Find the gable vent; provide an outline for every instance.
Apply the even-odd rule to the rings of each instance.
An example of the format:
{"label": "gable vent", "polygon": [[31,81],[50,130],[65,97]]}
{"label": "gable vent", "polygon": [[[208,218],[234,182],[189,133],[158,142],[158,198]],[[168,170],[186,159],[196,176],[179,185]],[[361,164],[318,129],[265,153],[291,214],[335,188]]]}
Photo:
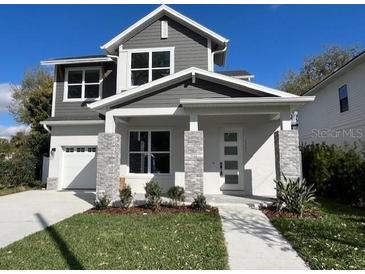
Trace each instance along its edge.
{"label": "gable vent", "polygon": [[168,21],[166,20],[162,20],[161,23],[161,38],[164,39],[168,38]]}

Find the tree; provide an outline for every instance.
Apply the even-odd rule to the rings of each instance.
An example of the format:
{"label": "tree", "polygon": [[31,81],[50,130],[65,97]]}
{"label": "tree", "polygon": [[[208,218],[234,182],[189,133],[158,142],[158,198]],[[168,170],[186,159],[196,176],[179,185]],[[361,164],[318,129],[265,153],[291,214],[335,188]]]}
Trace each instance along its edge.
{"label": "tree", "polygon": [[52,92],[53,80],[50,71],[38,68],[26,72],[20,86],[12,86],[13,94],[12,93],[13,103],[10,105],[9,110],[15,118],[17,122],[28,125],[33,129],[40,130],[39,122],[48,118],[51,114],[52,102]]}
{"label": "tree", "polygon": [[49,136],[48,134],[39,123],[51,116],[52,102],[52,93],[53,79],[50,71],[38,68],[26,72],[20,86],[12,86],[13,94],[12,93],[13,103],[10,105],[9,110],[15,118],[17,122],[28,125],[30,128],[29,132],[25,133],[18,133],[11,139],[10,144],[16,149],[20,149],[31,152],[36,159],[34,172],[39,180],[40,176],[40,173],[43,155],[49,151]]}
{"label": "tree", "polygon": [[279,86],[279,89],[293,94],[302,95],[316,84],[342,66],[354,57],[360,53],[359,47],[355,46],[345,47],[333,46],[325,47],[324,52],[318,55],[310,57],[305,58],[303,66],[300,68],[299,72],[295,72],[291,70],[287,72]]}

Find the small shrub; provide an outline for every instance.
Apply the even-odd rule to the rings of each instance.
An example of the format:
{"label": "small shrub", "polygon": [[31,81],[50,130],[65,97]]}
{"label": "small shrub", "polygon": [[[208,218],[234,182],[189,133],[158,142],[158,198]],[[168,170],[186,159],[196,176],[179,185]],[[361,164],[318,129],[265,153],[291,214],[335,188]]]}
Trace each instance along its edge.
{"label": "small shrub", "polygon": [[127,187],[120,191],[120,203],[121,207],[126,208],[128,208],[129,207],[131,203],[133,198],[131,188],[129,185]]}
{"label": "small shrub", "polygon": [[108,199],[107,195],[103,194],[105,195],[99,195],[95,201],[94,205],[95,209],[100,210],[102,210],[108,208],[109,204],[110,204],[110,200]]}
{"label": "small shrub", "polygon": [[306,185],[305,179],[295,178],[297,179],[288,178],[283,175],[283,179],[279,180],[274,180],[276,184],[277,197],[274,206],[279,210],[286,210],[290,212],[296,213],[302,216],[303,211],[305,207],[314,202],[315,198],[315,189],[313,185]]}
{"label": "small shrub", "polygon": [[303,168],[303,175],[307,182],[315,186],[319,196],[330,198],[348,204],[353,204],[365,199],[365,186],[364,182],[365,170],[364,151],[355,142],[353,145],[349,145],[342,147],[333,145],[319,144],[314,144],[301,147]]}
{"label": "small shrub", "polygon": [[149,208],[155,209],[159,207],[161,202],[161,197],[162,191],[157,181],[153,180],[152,180],[146,184],[145,189],[146,195],[145,193],[146,202],[146,206]]}
{"label": "small shrub", "polygon": [[202,210],[206,209],[207,207],[206,197],[203,194],[199,193],[194,199],[194,200],[191,205],[193,209]]}
{"label": "small shrub", "polygon": [[185,198],[185,195],[184,188],[179,186],[173,186],[168,190],[167,195],[171,200],[172,202],[172,206],[176,206],[175,207],[180,203],[178,202],[184,202]]}

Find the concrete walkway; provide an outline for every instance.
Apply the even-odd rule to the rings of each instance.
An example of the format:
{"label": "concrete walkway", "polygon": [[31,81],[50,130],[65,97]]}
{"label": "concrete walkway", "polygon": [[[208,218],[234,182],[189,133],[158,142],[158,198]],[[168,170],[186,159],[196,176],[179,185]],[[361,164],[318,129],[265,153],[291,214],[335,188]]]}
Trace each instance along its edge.
{"label": "concrete walkway", "polygon": [[67,218],[73,215],[87,210],[92,207],[92,203],[95,198],[95,194],[91,192],[79,191],[69,191],[61,192],[41,190],[33,190],[4,196],[0,198],[0,248],[21,239],[26,236],[41,230],[48,226]]}
{"label": "concrete walkway", "polygon": [[253,270],[257,269],[264,270],[303,270],[308,269],[303,260],[297,254],[290,245],[272,225],[267,217],[259,210],[250,208],[246,205],[219,205],[219,211],[221,216],[229,259],[229,265],[232,270]]}

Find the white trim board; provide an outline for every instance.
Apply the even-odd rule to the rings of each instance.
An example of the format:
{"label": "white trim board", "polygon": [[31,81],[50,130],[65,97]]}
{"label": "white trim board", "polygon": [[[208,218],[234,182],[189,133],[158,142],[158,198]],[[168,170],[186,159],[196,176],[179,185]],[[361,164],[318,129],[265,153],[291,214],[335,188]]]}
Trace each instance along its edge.
{"label": "white trim board", "polygon": [[212,72],[197,68],[192,67],[145,84],[124,92],[109,97],[87,105],[90,109],[98,109],[115,105],[130,100],[168,86],[191,78],[195,75],[195,77],[220,84],[237,89],[242,89],[246,91],[249,89],[253,92],[257,91],[258,94],[263,93],[268,95],[272,95],[280,97],[288,97],[297,98],[299,96],[257,84],[223,75],[218,73]]}
{"label": "white trim board", "polygon": [[65,120],[61,121],[41,121],[40,124],[43,125],[47,125],[51,126],[56,125],[92,125],[103,124],[106,122],[103,120],[69,120]]}
{"label": "white trim board", "polygon": [[43,65],[53,65],[72,64],[88,63],[107,62],[112,62],[113,60],[112,58],[108,57],[94,57],[92,58],[80,58],[74,59],[76,58],[72,58],[66,59],[68,58],[63,59],[53,60],[49,60],[41,61],[40,64]]}
{"label": "white trim board", "polygon": [[168,15],[179,23],[197,32],[203,36],[211,39],[221,44],[226,44],[229,40],[189,18],[183,15],[171,8],[165,5],[162,5],[156,9],[119,34],[105,44],[101,46],[101,49],[105,50],[111,54],[123,41],[129,37],[135,32],[147,25],[154,20],[155,20],[164,15]]}

